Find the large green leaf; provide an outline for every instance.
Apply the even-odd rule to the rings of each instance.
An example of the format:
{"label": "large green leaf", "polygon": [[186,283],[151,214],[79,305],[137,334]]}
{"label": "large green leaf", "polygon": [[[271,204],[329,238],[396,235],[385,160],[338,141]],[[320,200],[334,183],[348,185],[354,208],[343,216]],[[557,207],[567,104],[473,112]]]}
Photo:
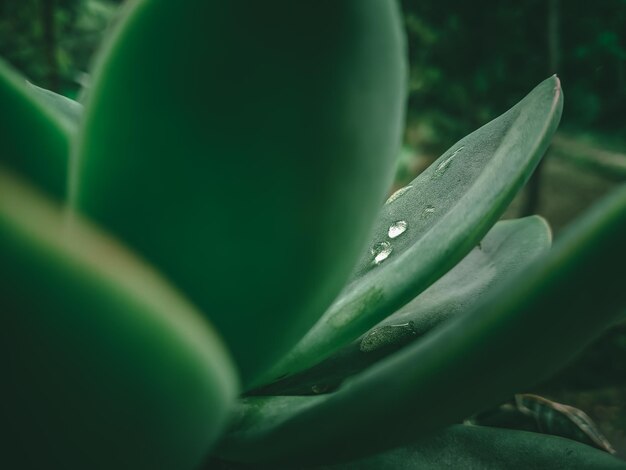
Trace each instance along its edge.
{"label": "large green leaf", "polygon": [[346,382],[337,393],[312,397],[249,398],[243,402],[231,430],[222,443],[221,455],[232,460],[261,461],[300,459],[310,462],[355,456],[398,445],[412,436],[424,435],[443,425],[453,423],[489,406],[500,403],[514,394],[543,380],[564,365],[619,316],[626,305],[626,243],[626,187],[622,187],[579,220],[546,256],[492,291],[469,312],[454,318],[427,334],[424,338],[383,360]]}
{"label": "large green leaf", "polygon": [[25,80],[6,63],[0,59],[0,144],[2,148],[0,152],[0,163],[10,167],[19,172],[54,197],[61,199],[65,198],[69,155],[71,126],[37,98]]}
{"label": "large green leaf", "polygon": [[596,449],[567,439],[528,432],[498,429],[476,426],[457,425],[449,427],[433,436],[408,446],[396,449],[371,457],[349,463],[317,468],[316,470],[469,470],[570,470],[576,469],[595,470],[626,470],[626,462]]}
{"label": "large green leaf", "polygon": [[[209,316],[226,340],[241,369],[244,381],[251,380],[295,343],[321,315],[343,287],[364,245],[391,179],[402,132],[406,74],[404,36],[395,0],[324,0],[313,3],[281,0],[271,2],[184,0],[136,2],[101,56],[87,103],[80,144],[75,201],[79,210],[99,221],[161,269]],[[176,34],[163,34],[174,27]]]}
{"label": "large green leaf", "polygon": [[455,144],[410,184],[389,198],[378,218],[369,250],[360,260],[353,274],[351,282],[330,308],[300,342],[273,370],[273,378],[300,370],[312,365],[358,336],[419,294],[462,259],[478,242],[495,222],[527,179],[543,155],[560,120],[563,100],[559,80],[554,76],[543,82],[513,108]]}
{"label": "large green leaf", "polygon": [[531,261],[545,254],[550,245],[551,235],[547,223],[538,216],[523,219],[498,222],[480,243],[455,267],[407,305],[380,323],[349,345],[316,366],[252,392],[265,395],[306,394],[325,392],[334,389],[347,377],[361,371],[383,358],[414,341],[439,324],[451,317],[467,311],[485,296],[487,291],[528,265]]}
{"label": "large green leaf", "polygon": [[75,218],[68,229],[62,209],[52,205],[0,166],[0,312],[3,318],[0,333],[2,426],[3,430],[1,468],[40,469],[163,469],[182,470],[195,468],[220,434],[237,391],[237,381],[233,365],[221,341],[201,314],[157,273],[109,237]]}

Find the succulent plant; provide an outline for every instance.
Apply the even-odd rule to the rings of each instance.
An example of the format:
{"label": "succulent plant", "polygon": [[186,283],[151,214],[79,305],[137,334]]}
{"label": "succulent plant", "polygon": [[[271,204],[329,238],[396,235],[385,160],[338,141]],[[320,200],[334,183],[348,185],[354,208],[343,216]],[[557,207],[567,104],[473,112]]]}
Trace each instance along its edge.
{"label": "succulent plant", "polygon": [[[3,356],[3,462],[10,468],[192,469],[201,467],[460,468],[624,468],[623,461],[582,442],[538,433],[459,423],[548,377],[606,328],[624,316],[625,288],[626,189],[621,188],[585,215],[552,247],[549,226],[538,216],[498,222],[543,155],[560,120],[563,99],[559,79],[547,78],[511,109],[452,146],[431,167],[386,200],[402,135],[406,78],[405,48],[398,6],[391,0],[234,2],[142,0],[129,4],[98,57],[85,106],[29,84],[5,63],[0,63],[0,302],[3,319],[0,340]],[[546,409],[569,412],[559,423],[586,423],[568,408],[536,402]],[[524,412],[537,404],[526,398]]]}

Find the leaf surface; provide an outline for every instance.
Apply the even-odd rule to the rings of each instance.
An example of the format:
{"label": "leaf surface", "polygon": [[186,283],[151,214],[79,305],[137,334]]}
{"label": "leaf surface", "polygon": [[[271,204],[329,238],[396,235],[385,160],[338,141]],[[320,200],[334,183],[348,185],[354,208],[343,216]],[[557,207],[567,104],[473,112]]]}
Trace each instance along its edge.
{"label": "leaf surface", "polygon": [[[269,5],[253,0],[232,3],[189,0],[182,2],[135,2],[101,55],[86,104],[85,121],[79,138],[79,158],[71,173],[77,176],[71,199],[80,211],[99,222],[164,272],[215,324],[235,356],[245,383],[253,380],[296,343],[328,307],[344,285],[365,243],[392,177],[404,120],[406,65],[404,37],[397,3],[393,0],[354,0],[308,3],[280,0]],[[306,16],[306,25],[292,19]],[[163,33],[174,26],[175,35]]]}
{"label": "leaf surface", "polygon": [[534,216],[516,220],[500,221],[490,230],[482,241],[463,260],[425,291],[398,311],[384,320],[353,342],[316,366],[252,392],[256,395],[313,394],[333,390],[346,378],[365,369],[374,363],[415,341],[435,327],[450,318],[465,313],[484,297],[488,291],[525,267],[532,261],[546,254],[551,242],[551,234],[547,223],[541,217]]}
{"label": "leaf surface", "polygon": [[475,246],[497,220],[540,161],[560,120],[563,100],[559,79],[554,76],[542,82],[513,108],[455,144],[411,183],[391,196],[379,215],[368,250],[360,260],[348,285],[329,309],[289,354],[274,367],[271,379],[307,368],[354,339],[414,298],[455,265]]}
{"label": "leaf surface", "polygon": [[76,130],[82,119],[83,105],[78,102],[49,90],[42,88],[27,81],[29,87],[34,95],[52,112],[56,114],[59,118],[63,120],[66,126]]}
{"label": "leaf surface", "polygon": [[62,207],[51,203],[0,165],[0,311],[2,318],[0,349],[3,384],[0,396],[3,405],[3,427],[11,431],[3,439],[2,462],[20,468],[109,469],[117,468],[194,470],[222,431],[238,389],[235,368],[223,344],[204,317],[160,275],[109,236],[75,218],[70,229],[66,225]]}
{"label": "leaf surface", "polygon": [[455,470],[459,469],[478,470],[566,470],[577,469],[600,470],[626,469],[626,462],[589,446],[563,438],[522,431],[505,430],[479,426],[456,425],[445,429],[433,436],[408,446],[350,463],[321,467],[318,470],[436,470]]}
{"label": "leaf surface", "polygon": [[34,95],[26,80],[0,59],[0,141],[3,149],[0,155],[0,163],[13,169],[55,198],[60,200],[65,199],[70,147],[70,127]]}
{"label": "leaf surface", "polygon": [[502,402],[511,396],[540,382],[561,368],[620,316],[626,304],[626,271],[623,261],[626,255],[626,186],[614,192],[573,224],[545,258],[538,260],[491,292],[470,311],[452,319],[414,343],[350,379],[335,393],[313,397],[249,398],[242,402],[238,417],[221,445],[221,456],[234,460],[263,461],[301,459],[314,462],[320,459],[345,459],[400,445],[411,436],[425,435],[440,427],[463,419],[481,410]]}
{"label": "leaf surface", "polygon": [[549,400],[543,397],[531,394],[516,394],[513,399],[495,408],[484,411],[472,417],[470,422],[474,424],[524,430],[554,435],[577,441],[610,453],[616,453],[611,444],[589,416],[583,411],[574,407]]}

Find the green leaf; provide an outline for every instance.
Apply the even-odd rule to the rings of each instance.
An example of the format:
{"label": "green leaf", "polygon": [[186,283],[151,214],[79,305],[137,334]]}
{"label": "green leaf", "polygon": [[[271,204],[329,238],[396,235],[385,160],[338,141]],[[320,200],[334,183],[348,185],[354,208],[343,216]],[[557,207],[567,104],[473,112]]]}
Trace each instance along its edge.
{"label": "green leaf", "polygon": [[478,242],[496,221],[528,178],[543,155],[560,120],[563,100],[559,79],[554,75],[540,84],[519,103],[504,114],[463,139],[453,146],[410,184],[390,197],[378,218],[369,250],[362,257],[354,271],[351,282],[330,308],[300,342],[273,370],[273,378],[309,367],[358,336],[415,297],[461,260]]}
{"label": "green leaf", "polygon": [[66,97],[37,86],[29,82],[27,82],[34,95],[53,113],[57,115],[59,119],[63,120],[66,126],[74,130],[78,127],[82,119],[83,105]]}
{"label": "green leaf", "polygon": [[[404,38],[397,3],[393,0],[356,0],[311,2],[278,1],[269,6],[256,0],[233,3],[189,0],[182,2],[137,2],[107,45],[94,74],[78,151],[76,208],[97,220],[156,265],[206,313],[224,337],[241,370],[244,382],[251,381],[301,338],[337,296],[361,252],[392,177],[403,126],[406,73]],[[177,34],[163,34],[174,26]],[[292,21],[306,16],[306,23]]]}
{"label": "green leaf", "polygon": [[253,394],[272,395],[321,393],[334,389],[347,377],[361,371],[383,358],[414,341],[439,324],[454,316],[464,313],[481,300],[488,291],[526,266],[536,258],[545,254],[550,245],[551,235],[547,223],[540,217],[534,216],[528,218],[498,222],[480,243],[461,262],[425,291],[401,309],[374,327],[354,342],[312,368],[252,392]]}
{"label": "green leaf", "polygon": [[2,147],[0,155],[0,163],[17,171],[57,199],[65,199],[70,143],[70,129],[66,122],[44,105],[40,100],[36,98],[24,79],[5,62],[0,59],[0,133],[0,140]]}
{"label": "green leaf", "polygon": [[475,426],[456,425],[445,429],[431,437],[410,445],[350,463],[321,467],[315,470],[445,470],[471,469],[480,470],[570,470],[575,469],[598,470],[626,469],[626,462],[586,445],[562,438],[521,431],[506,430]]}
{"label": "green leaf", "polygon": [[1,376],[2,425],[5,430],[0,467],[19,468],[110,469],[120,468],[190,470],[196,467],[221,432],[238,389],[234,367],[221,341],[201,314],[157,273],[108,236],[76,219],[66,226],[62,208],[51,203],[0,166],[0,310],[3,319],[0,334]]}
{"label": "green leaf", "polygon": [[574,440],[592,446],[610,453],[616,453],[610,443],[587,414],[581,410],[571,406],[549,400],[543,397],[531,394],[516,394],[514,398],[496,408],[482,412],[471,418],[470,423],[475,424],[525,430],[554,435]]}
{"label": "green leaf", "polygon": [[500,403],[512,395],[545,379],[567,363],[620,315],[626,304],[626,269],[623,262],[626,257],[626,187],[622,187],[579,220],[555,245],[548,255],[493,290],[469,312],[455,317],[416,342],[347,381],[337,393],[312,397],[249,398],[243,402],[231,430],[220,446],[221,456],[232,460],[265,461],[297,459],[309,462],[355,457],[399,445],[412,436],[424,435],[441,426],[463,419],[480,410]]}

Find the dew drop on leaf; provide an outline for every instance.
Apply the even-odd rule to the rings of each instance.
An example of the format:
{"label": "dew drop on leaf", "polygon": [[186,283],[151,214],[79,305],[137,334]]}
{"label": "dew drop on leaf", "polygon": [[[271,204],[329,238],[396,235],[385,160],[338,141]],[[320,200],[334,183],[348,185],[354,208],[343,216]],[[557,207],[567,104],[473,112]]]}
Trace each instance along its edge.
{"label": "dew drop on leaf", "polygon": [[395,222],[390,226],[388,230],[388,234],[389,238],[393,239],[401,235],[406,231],[408,226],[407,222],[403,220],[400,220]]}
{"label": "dew drop on leaf", "polygon": [[465,147],[463,145],[456,150],[448,157],[440,163],[439,164],[435,170],[435,176],[440,176],[447,171],[456,155]]}
{"label": "dew drop on leaf", "polygon": [[408,185],[406,186],[401,188],[394,192],[387,200],[385,204],[389,204],[393,202],[402,196],[407,192],[413,187],[412,185]]}
{"label": "dew drop on leaf", "polygon": [[427,205],[429,206],[426,206],[422,213],[422,218],[425,218],[423,219],[430,217],[435,211],[435,207],[431,205]]}
{"label": "dew drop on leaf", "polygon": [[361,351],[366,353],[375,351],[385,347],[394,345],[399,346],[411,341],[416,335],[415,325],[411,322],[401,324],[385,325],[375,328],[365,335],[361,341],[359,348]]}
{"label": "dew drop on leaf", "polygon": [[392,247],[390,243],[386,241],[382,241],[384,242],[379,242],[374,245],[371,250],[371,253],[374,257],[374,264],[378,265],[388,258],[392,251]]}
{"label": "dew drop on leaf", "polygon": [[313,394],[322,394],[328,392],[330,388],[330,386],[326,384],[317,384],[312,386],[311,390]]}

